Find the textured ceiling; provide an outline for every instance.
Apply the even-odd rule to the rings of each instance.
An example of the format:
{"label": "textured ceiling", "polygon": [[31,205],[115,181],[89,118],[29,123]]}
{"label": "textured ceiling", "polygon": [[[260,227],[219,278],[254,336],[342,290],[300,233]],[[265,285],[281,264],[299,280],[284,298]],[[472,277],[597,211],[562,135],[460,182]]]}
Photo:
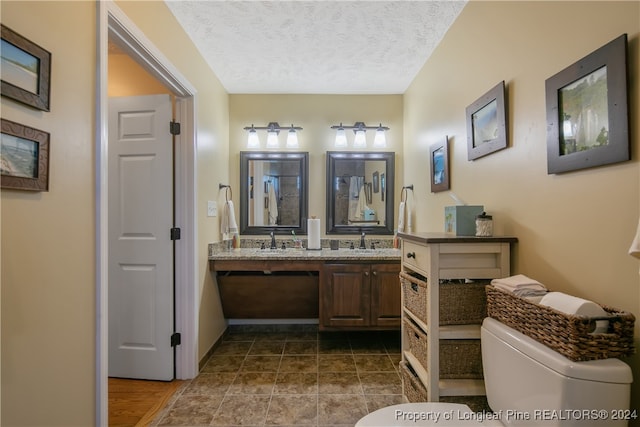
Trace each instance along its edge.
{"label": "textured ceiling", "polygon": [[166,0],[166,4],[190,37],[229,93],[354,94],[400,94],[404,92],[465,5],[465,1],[248,1]]}

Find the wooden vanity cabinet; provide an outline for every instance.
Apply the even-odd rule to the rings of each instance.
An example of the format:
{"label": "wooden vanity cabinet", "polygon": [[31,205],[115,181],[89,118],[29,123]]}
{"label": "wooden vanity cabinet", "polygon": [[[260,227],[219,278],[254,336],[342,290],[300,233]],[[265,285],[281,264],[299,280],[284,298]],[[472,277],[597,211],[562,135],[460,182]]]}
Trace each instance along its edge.
{"label": "wooden vanity cabinet", "polygon": [[400,328],[401,312],[401,293],[399,281],[400,263],[325,263],[322,270],[320,280],[320,313],[319,325],[321,330],[342,329],[396,329]]}

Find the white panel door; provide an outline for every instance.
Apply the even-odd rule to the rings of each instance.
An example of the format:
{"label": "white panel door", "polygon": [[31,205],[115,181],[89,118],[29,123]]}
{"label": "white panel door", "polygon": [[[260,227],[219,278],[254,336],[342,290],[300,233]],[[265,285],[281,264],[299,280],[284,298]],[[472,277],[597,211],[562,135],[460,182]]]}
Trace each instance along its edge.
{"label": "white panel door", "polygon": [[109,376],[116,377],[158,380],[172,380],[174,373],[174,353],[170,342],[174,327],[173,314],[173,243],[169,234],[173,224],[173,160],[172,137],[168,131],[173,109],[169,95],[155,95],[138,97],[109,98],[109,257]]}

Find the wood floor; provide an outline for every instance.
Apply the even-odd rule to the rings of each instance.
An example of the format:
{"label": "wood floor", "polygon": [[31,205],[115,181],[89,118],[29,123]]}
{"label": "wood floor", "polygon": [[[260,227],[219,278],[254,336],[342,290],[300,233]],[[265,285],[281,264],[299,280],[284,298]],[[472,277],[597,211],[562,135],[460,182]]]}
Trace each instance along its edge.
{"label": "wood floor", "polygon": [[109,426],[147,426],[167,402],[184,381],[175,380],[170,382],[122,379],[114,378],[109,378],[108,385],[108,398]]}

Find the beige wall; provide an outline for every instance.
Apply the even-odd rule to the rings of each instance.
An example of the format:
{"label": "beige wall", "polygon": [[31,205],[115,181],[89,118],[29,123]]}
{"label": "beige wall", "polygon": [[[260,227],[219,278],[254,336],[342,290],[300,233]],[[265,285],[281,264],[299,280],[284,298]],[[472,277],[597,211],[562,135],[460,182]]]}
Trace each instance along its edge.
{"label": "beige wall", "polygon": [[[1,358],[2,364],[1,425],[38,425],[85,426],[95,424],[95,400],[95,212],[95,148],[96,2],[21,2],[3,1],[1,5],[2,23],[52,52],[51,112],[38,112],[2,97],[2,117],[22,123],[51,133],[50,192],[34,194],[2,190],[2,231]],[[207,269],[207,244],[218,239],[218,218],[206,218],[206,200],[218,197],[217,183],[228,178],[228,96],[163,2],[120,2],[119,6],[197,90],[197,199],[199,320],[199,356],[204,355],[225,328],[216,287]]]}
{"label": "beige wall", "polygon": [[[246,151],[247,133],[243,128],[252,124],[256,126],[265,126],[270,122],[276,121],[282,126],[296,125],[304,128],[299,133],[300,148],[296,151],[309,151],[310,184],[309,189],[309,216],[316,216],[321,219],[322,235],[326,234],[325,182],[326,156],[327,151],[394,151],[396,155],[396,199],[399,199],[399,192],[402,184],[403,118],[402,95],[396,95],[239,95],[230,95],[230,179],[234,190],[239,188],[239,151]],[[383,150],[374,150],[372,147],[374,132],[367,131],[368,148],[364,150],[353,149],[341,150],[334,149],[335,131],[329,127],[341,123],[352,126],[356,121],[362,121],[371,126],[377,126],[380,122],[391,129],[387,133],[387,148]],[[263,146],[266,141],[266,134],[263,130],[259,135]],[[280,132],[280,143],[283,148],[286,137]],[[234,191],[235,205],[239,210],[239,198]],[[353,132],[347,136],[351,145],[353,138]]]}
{"label": "beige wall", "polygon": [[[638,261],[626,255],[638,222],[640,195],[638,153],[639,146],[639,84],[640,2],[495,2],[473,1],[467,5],[405,94],[404,101],[405,122],[404,161],[405,181],[414,183],[417,206],[417,229],[421,231],[443,231],[444,206],[455,204],[448,192],[430,194],[428,171],[424,166],[430,145],[446,135],[450,137],[451,190],[469,204],[482,204],[494,217],[496,233],[519,237],[515,253],[514,271],[536,278],[555,290],[563,291],[629,311],[640,317],[640,280],[638,274]],[[547,175],[546,154],[545,81],[549,77],[625,32],[629,35],[629,58],[630,130],[633,161],[558,175]],[[467,160],[465,108],[501,80],[506,80],[508,97],[509,148],[471,162]],[[629,359],[635,372],[634,401],[640,402],[640,358]],[[639,348],[640,328],[636,328],[636,344]]]}
{"label": "beige wall", "polygon": [[42,193],[1,190],[2,253],[1,349],[2,425],[89,425],[93,423],[95,410],[95,308],[94,169],[95,5],[90,2],[64,3],[3,1],[1,5],[2,23],[52,53],[51,88],[51,112],[40,112],[2,97],[1,104],[3,117],[50,133],[49,191]]}

